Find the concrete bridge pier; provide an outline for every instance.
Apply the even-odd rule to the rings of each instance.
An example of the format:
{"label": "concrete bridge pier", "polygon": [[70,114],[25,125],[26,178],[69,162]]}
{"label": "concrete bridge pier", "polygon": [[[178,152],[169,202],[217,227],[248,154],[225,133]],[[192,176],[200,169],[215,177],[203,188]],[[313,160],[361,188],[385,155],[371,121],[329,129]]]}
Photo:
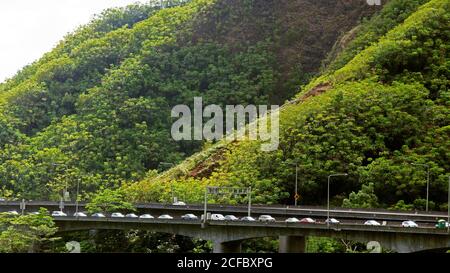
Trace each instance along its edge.
{"label": "concrete bridge pier", "polygon": [[241,241],[233,241],[229,242],[214,242],[213,247],[213,253],[241,253],[242,251],[241,245]]}
{"label": "concrete bridge pier", "polygon": [[306,247],[306,238],[302,236],[279,236],[279,253],[305,253]]}

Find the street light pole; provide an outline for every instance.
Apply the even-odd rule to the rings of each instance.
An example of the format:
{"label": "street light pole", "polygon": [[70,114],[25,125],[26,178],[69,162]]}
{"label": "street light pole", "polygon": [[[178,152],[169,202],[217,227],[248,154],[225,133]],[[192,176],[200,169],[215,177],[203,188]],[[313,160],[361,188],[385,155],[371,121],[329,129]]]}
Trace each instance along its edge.
{"label": "street light pole", "polygon": [[327,226],[329,229],[330,221],[330,183],[331,177],[342,176],[348,176],[347,172],[342,174],[333,174],[328,176],[327,191]]}
{"label": "street light pole", "polygon": [[79,201],[78,199],[79,193],[80,182],[81,178],[78,178],[77,184],[76,199],[76,215],[78,215]]}
{"label": "street light pole", "polygon": [[448,205],[447,203],[448,209],[448,214],[447,229],[449,234],[450,232],[450,177],[449,175],[449,179],[448,183],[449,185],[448,194]]}
{"label": "street light pole", "polygon": [[429,210],[429,195],[430,179],[430,170],[428,165],[427,167],[427,185],[426,202],[426,212],[430,211]]}
{"label": "street light pole", "polygon": [[206,225],[207,217],[207,199],[208,187],[205,188],[204,203],[204,209],[203,220],[203,224]]}
{"label": "street light pole", "polygon": [[[291,162],[293,163],[288,163],[286,164],[293,165],[295,164],[295,182],[294,199],[294,206],[297,206],[298,202],[299,195],[298,194],[298,175],[299,167],[298,162]],[[303,166],[305,165],[300,165]]]}
{"label": "street light pole", "polygon": [[296,173],[295,188],[295,192],[294,201],[295,199],[294,205],[297,206],[298,192],[298,164],[296,164]]}
{"label": "street light pole", "polygon": [[417,166],[421,166],[426,167],[427,171],[427,182],[426,199],[426,212],[430,211],[429,210],[429,195],[430,177],[430,169],[429,165],[425,164],[411,163],[413,165]]}
{"label": "street light pole", "polygon": [[252,216],[251,215],[251,187],[249,187],[248,190],[248,217]]}

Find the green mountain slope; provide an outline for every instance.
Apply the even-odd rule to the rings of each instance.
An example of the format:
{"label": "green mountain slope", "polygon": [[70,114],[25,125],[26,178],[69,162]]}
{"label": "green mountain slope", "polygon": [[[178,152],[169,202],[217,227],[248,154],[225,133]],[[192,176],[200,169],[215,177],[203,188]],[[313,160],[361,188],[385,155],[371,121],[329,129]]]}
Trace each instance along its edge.
{"label": "green mountain slope", "polygon": [[110,11],[91,24],[70,35],[51,52],[35,63],[25,68],[9,81],[0,85],[0,167],[1,195],[38,199],[59,199],[60,191],[67,187],[73,194],[78,181],[82,181],[82,192],[86,198],[101,188],[118,188],[122,183],[141,180],[149,170],[158,168],[160,162],[177,162],[201,148],[202,142],[174,142],[170,137],[170,128],[173,121],[170,117],[170,109],[177,104],[192,104],[193,96],[202,96],[205,104],[265,104],[281,102],[295,94],[300,84],[306,83],[310,76],[318,71],[322,61],[340,35],[356,26],[363,17],[373,14],[379,7],[371,7],[360,1],[335,2],[308,0],[282,1],[195,0],[162,10],[146,5]]}
{"label": "green mountain slope", "polygon": [[[201,202],[205,185],[251,186],[254,192],[253,201],[257,203],[293,203],[295,164],[299,165],[299,180],[300,204],[319,205],[326,203],[327,176],[332,173],[347,172],[350,176],[333,180],[331,191],[334,205],[362,207],[386,207],[423,209],[426,189],[425,168],[410,163],[429,164],[432,182],[430,187],[431,209],[446,209],[447,183],[450,170],[450,100],[449,93],[450,39],[449,18],[450,2],[445,0],[426,1],[390,1],[381,13],[362,25],[353,35],[353,40],[331,60],[331,64],[321,76],[311,81],[280,113],[280,149],[269,153],[260,151],[260,142],[248,141],[216,144],[191,157],[178,166],[160,175],[152,175],[142,182],[123,188],[136,200],[169,201],[172,186],[176,194],[190,202]],[[227,200],[223,197],[216,201],[237,202],[244,200]]]}

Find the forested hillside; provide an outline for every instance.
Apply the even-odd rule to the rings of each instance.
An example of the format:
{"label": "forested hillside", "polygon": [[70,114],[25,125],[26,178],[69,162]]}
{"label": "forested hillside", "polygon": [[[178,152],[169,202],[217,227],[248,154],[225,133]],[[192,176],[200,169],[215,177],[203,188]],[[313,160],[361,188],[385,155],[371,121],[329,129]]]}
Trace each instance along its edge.
{"label": "forested hillside", "polygon": [[[78,183],[89,212],[133,211],[132,202],[170,202],[173,195],[189,203],[203,203],[205,185],[252,187],[252,204],[293,204],[296,164],[298,168],[300,205],[322,205],[326,203],[327,175],[348,172],[348,177],[334,177],[331,187],[331,205],[358,208],[425,209],[427,164],[430,172],[430,210],[447,210],[447,183],[450,172],[450,27],[450,2],[446,0],[384,0],[382,6],[371,6],[361,0],[166,0],[163,8],[151,3],[107,10],[63,39],[53,50],[0,85],[0,199],[58,200],[66,186],[73,201]],[[32,214],[16,217],[0,214],[0,252],[65,251],[65,242],[75,240],[81,243],[84,252],[211,252],[211,242],[145,231],[126,231],[68,232],[57,238],[53,220],[42,211],[40,215]],[[202,96],[204,104],[280,104],[280,145],[277,151],[263,152],[259,141],[221,141],[214,143],[195,141],[174,141],[170,136],[172,107],[179,104],[192,105],[194,96]],[[311,237],[306,244],[309,252],[348,252],[346,242]],[[246,240],[242,251],[276,251],[276,238]],[[230,196],[210,197],[209,202],[233,204],[246,202],[245,198]]]}
{"label": "forested hillside", "polygon": [[341,35],[349,31],[380,8],[368,5],[363,1],[267,0],[194,0],[190,1],[167,1],[170,7],[162,9],[152,5],[133,5],[126,8],[108,10],[61,41],[56,48],[0,86],[0,195],[9,198],[43,199],[58,200],[62,189],[67,188],[73,194],[80,180],[83,199],[87,199],[100,189],[112,189],[141,180],[160,166],[160,162],[176,163],[202,148],[202,142],[174,142],[170,136],[171,123],[170,109],[177,104],[192,104],[193,96],[202,96],[205,104],[260,104],[281,103],[295,95],[302,84],[306,84],[319,70],[323,60]]}
{"label": "forested hillside", "polygon": [[[177,195],[189,202],[201,202],[205,185],[251,186],[254,192],[252,200],[257,203],[293,203],[295,165],[299,165],[299,190],[301,197],[299,204],[310,205],[323,205],[326,201],[327,175],[338,172],[346,172],[350,176],[335,178],[331,190],[333,204],[337,206],[358,207],[381,207],[399,209],[424,209],[426,188],[426,168],[414,164],[429,164],[431,177],[430,196],[430,208],[439,210],[447,207],[447,181],[450,173],[450,95],[449,91],[450,51],[450,31],[448,23],[450,18],[450,2],[445,0],[417,1],[393,0],[386,4],[381,12],[348,33],[334,46],[320,75],[307,84],[280,113],[280,149],[269,153],[260,151],[261,142],[245,141],[211,145],[162,175],[152,175],[140,183],[124,188],[137,200],[166,201],[170,199],[170,186],[174,187]],[[245,200],[226,200],[222,198],[217,202],[233,202]]]}

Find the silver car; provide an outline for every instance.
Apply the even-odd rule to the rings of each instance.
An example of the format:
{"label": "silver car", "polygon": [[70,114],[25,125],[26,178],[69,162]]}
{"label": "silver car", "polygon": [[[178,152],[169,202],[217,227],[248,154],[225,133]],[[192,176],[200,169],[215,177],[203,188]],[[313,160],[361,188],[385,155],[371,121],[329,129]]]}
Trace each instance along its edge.
{"label": "silver car", "polygon": [[138,218],[143,219],[153,219],[155,218],[151,215],[149,214],[146,214],[142,215]]}
{"label": "silver car", "polygon": [[75,217],[87,217],[87,215],[85,213],[81,212],[77,212],[72,215]]}
{"label": "silver car", "polygon": [[133,213],[128,213],[130,214],[126,214],[125,217],[128,218],[138,218],[138,216],[137,215]]}
{"label": "silver car", "polygon": [[243,217],[242,216],[241,221],[252,222],[256,221],[253,217],[249,216],[245,216],[247,217]]}
{"label": "silver car", "polygon": [[91,217],[100,218],[105,218],[105,215],[102,213],[95,213],[91,215]]}
{"label": "silver car", "polygon": [[198,217],[196,215],[192,214],[186,214],[181,217],[183,220],[198,220]]}
{"label": "silver car", "polygon": [[67,214],[61,211],[53,211],[52,214],[53,217],[63,217],[67,216]]}
{"label": "silver car", "polygon": [[403,221],[402,223],[402,227],[406,227],[417,228],[418,226],[418,224],[413,221],[409,220],[407,221]]}
{"label": "silver car", "polygon": [[212,214],[211,216],[211,220],[216,221],[225,221],[225,217],[221,214]]}
{"label": "silver car", "polygon": [[269,215],[261,215],[258,219],[259,221],[264,222],[275,222],[276,220],[276,219]]}
{"label": "silver car", "polygon": [[173,217],[167,214],[165,214],[158,217],[158,219],[172,220],[173,218]]}
{"label": "silver car", "polygon": [[374,220],[369,220],[365,222],[364,225],[379,226],[380,226],[382,225],[378,222]]}
{"label": "silver car", "polygon": [[112,213],[111,216],[113,218],[124,218],[125,217],[122,213],[116,212],[117,213]]}
{"label": "silver car", "polygon": [[14,210],[15,211],[8,211],[7,214],[10,215],[17,216],[20,214],[18,212]]}
{"label": "silver car", "polygon": [[236,217],[237,216],[231,215],[226,215],[225,218],[226,221],[237,221],[240,219]]}
{"label": "silver car", "polygon": [[334,218],[329,218],[331,219],[326,219],[325,223],[334,224],[338,224],[341,222],[339,221]]}

